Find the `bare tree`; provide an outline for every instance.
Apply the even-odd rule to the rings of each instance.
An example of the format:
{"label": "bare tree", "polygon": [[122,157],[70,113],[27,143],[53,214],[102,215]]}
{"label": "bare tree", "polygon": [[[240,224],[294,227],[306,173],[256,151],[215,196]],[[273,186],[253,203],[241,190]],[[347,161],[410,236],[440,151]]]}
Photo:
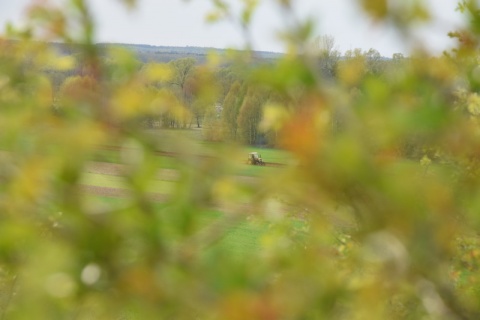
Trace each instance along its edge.
{"label": "bare tree", "polygon": [[321,35],[316,38],[313,42],[312,47],[313,54],[316,58],[318,62],[319,68],[322,75],[326,78],[331,78],[335,77],[337,65],[341,55],[339,49],[337,51],[334,37],[330,35]]}
{"label": "bare tree", "polygon": [[375,50],[377,49],[370,48],[369,50],[365,52],[365,54],[367,65],[368,72],[372,73],[373,74],[379,74],[383,71],[384,67],[384,62],[382,57],[379,51]]}
{"label": "bare tree", "polygon": [[329,35],[322,35],[318,37],[314,40],[314,44],[319,52],[325,52],[329,54],[336,50],[335,47],[335,40],[333,36]]}

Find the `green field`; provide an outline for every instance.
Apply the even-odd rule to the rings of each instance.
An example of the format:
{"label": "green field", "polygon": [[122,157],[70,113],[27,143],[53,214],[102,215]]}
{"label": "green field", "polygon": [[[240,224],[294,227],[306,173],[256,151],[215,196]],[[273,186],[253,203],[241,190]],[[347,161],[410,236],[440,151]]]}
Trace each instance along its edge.
{"label": "green field", "polygon": [[[89,185],[103,187],[111,188],[128,189],[131,185],[122,177],[118,176],[106,175],[90,173],[85,173],[82,179],[81,183],[85,185]],[[174,182],[159,180],[152,180],[148,182],[147,192],[151,192],[163,194],[167,195],[172,193],[175,187],[175,183]]]}
{"label": "green field", "polygon": [[[163,141],[183,141],[178,144],[188,149],[179,150],[175,143],[158,146],[157,150],[164,152],[170,152],[174,154],[166,156],[161,154],[155,155],[155,164],[160,168],[181,169],[189,165],[189,156],[199,155],[213,159],[218,158],[219,163],[229,163],[228,167],[232,176],[247,176],[258,177],[277,174],[283,166],[254,166],[245,164],[249,153],[255,151],[260,153],[266,163],[289,164],[293,162],[292,157],[285,151],[274,149],[230,145],[223,143],[202,141],[201,130],[152,130],[147,133],[154,139],[161,136]],[[232,255],[237,255],[241,256],[250,252],[257,252],[261,247],[262,239],[269,230],[267,222],[257,219],[253,222],[244,217],[231,221],[226,213],[211,209],[195,213],[195,224],[198,232],[205,230],[210,226],[215,223],[221,226],[220,239],[212,244],[208,244],[205,248],[205,253],[215,253],[217,248]],[[119,189],[132,189],[132,184],[127,182],[124,177],[99,174],[95,173],[85,173],[82,178],[82,184],[86,185]],[[104,196],[88,196],[88,201],[90,206],[113,208],[121,208],[128,205],[129,199],[111,198]],[[173,195],[178,182],[151,179],[147,184],[146,192],[168,195]],[[92,160],[104,162],[123,164],[122,151],[113,149],[105,148],[97,151]],[[167,211],[165,203],[155,203],[155,209],[160,214]]]}
{"label": "green field", "polygon": [[[251,222],[245,217],[231,221],[226,217],[226,214],[214,209],[209,210],[204,210],[195,213],[195,217],[194,221],[196,232],[202,232],[214,223],[218,223],[221,226],[218,240],[211,243],[205,243],[200,246],[206,255],[214,252],[218,249],[225,251],[234,256],[242,256],[246,254],[257,252],[261,247],[261,239],[268,231],[268,224],[265,222]],[[98,208],[109,208],[117,212],[123,209],[128,210],[129,204],[129,200],[124,198],[113,198],[109,197],[88,195],[87,200],[88,205]],[[158,215],[168,214],[168,204],[160,203],[153,204]],[[175,220],[171,217],[167,217],[166,220],[170,219]]]}
{"label": "green field", "polygon": [[[277,173],[279,165],[288,165],[294,163],[294,159],[288,152],[277,149],[248,146],[243,146],[219,142],[202,141],[201,130],[151,130],[147,133],[153,141],[170,141],[156,146],[158,152],[155,156],[155,162],[159,168],[179,169],[183,166],[188,166],[191,159],[196,157],[210,159],[216,159],[220,163],[227,163],[231,169],[231,174],[245,176],[255,176],[255,177]],[[92,157],[92,161],[106,162],[119,164],[126,163],[119,144],[113,144],[108,148],[99,148]],[[260,153],[263,159],[267,164],[271,163],[275,165],[262,167],[258,166],[247,165],[247,160],[249,152],[256,152]]]}

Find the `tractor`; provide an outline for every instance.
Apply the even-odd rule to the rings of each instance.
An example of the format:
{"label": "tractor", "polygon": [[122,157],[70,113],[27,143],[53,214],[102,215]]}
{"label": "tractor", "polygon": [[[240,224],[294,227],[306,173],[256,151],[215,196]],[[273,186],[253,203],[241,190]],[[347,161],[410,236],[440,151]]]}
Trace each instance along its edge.
{"label": "tractor", "polygon": [[256,152],[250,152],[248,158],[247,163],[251,165],[259,165],[264,166],[265,164],[262,159],[261,156],[261,155]]}

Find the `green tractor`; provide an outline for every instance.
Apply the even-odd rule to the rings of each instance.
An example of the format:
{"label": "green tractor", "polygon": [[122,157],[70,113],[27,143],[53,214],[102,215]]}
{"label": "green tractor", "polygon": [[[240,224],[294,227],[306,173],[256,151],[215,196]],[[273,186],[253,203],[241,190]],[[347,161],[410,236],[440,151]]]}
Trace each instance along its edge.
{"label": "green tractor", "polygon": [[265,164],[262,159],[260,154],[256,152],[253,152],[249,153],[249,154],[247,163],[251,165],[259,165],[264,166]]}

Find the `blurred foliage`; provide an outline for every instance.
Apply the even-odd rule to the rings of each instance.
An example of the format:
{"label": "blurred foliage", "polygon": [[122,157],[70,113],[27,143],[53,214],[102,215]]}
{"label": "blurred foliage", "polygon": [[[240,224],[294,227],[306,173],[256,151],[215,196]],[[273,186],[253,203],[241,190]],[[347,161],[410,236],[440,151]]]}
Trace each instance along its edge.
{"label": "blurred foliage", "polygon": [[[459,39],[458,48],[439,57],[395,54],[392,60],[382,59],[376,50],[353,50],[340,59],[335,51],[326,76],[322,54],[306,54],[312,43],[312,21],[298,21],[292,14],[293,1],[278,1],[279,8],[293,16],[282,34],[288,53],[277,60],[261,64],[250,51],[212,58],[203,66],[188,58],[167,63],[141,64],[131,52],[119,48],[104,51],[94,43],[95,27],[85,0],[71,0],[59,5],[45,1],[30,6],[29,24],[19,30],[10,24],[0,42],[0,319],[480,319],[480,214],[480,114],[478,48],[480,14],[475,1],[462,1],[459,5],[469,24],[450,35]],[[102,159],[105,150],[115,152],[112,162],[119,162],[119,177],[109,179],[122,186],[123,202],[94,203],[85,184],[91,159]],[[255,178],[237,176],[239,154],[246,157],[234,142],[268,143],[289,152],[290,162]],[[360,5],[376,20],[393,23],[406,38],[413,26],[429,17],[426,7],[415,0],[396,5],[384,0],[361,0]],[[260,1],[242,1],[239,13],[225,1],[215,0],[208,20],[231,19],[242,24],[249,47],[248,28]],[[228,141],[215,145],[214,152],[205,153],[206,144],[179,134],[145,130],[158,124],[171,128],[202,126],[208,139]],[[239,225],[249,224],[256,249],[237,254],[229,238]],[[50,42],[61,41],[76,46],[78,54],[63,55]],[[52,80],[47,70],[62,70],[66,78]],[[151,194],[156,185],[169,186],[164,194]],[[122,0],[129,7],[138,1]],[[221,210],[214,220],[208,217]]]}

